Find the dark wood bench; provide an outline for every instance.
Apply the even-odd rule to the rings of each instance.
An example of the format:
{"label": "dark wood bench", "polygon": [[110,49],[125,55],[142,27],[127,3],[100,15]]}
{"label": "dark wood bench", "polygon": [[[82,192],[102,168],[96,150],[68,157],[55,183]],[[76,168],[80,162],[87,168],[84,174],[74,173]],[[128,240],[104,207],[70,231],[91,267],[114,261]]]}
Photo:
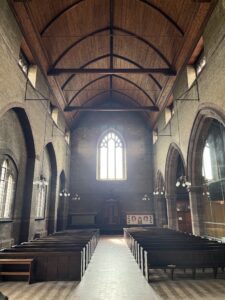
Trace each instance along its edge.
{"label": "dark wood bench", "polygon": [[137,231],[137,229],[124,229],[124,236],[127,242],[127,243],[144,274],[147,280],[149,280],[149,269],[170,269],[173,280],[175,269],[192,269],[193,278],[195,278],[197,269],[212,268],[216,279],[218,268],[224,269],[225,265],[225,245],[208,239],[166,229],[146,229],[144,230]]}
{"label": "dark wood bench", "polygon": [[1,266],[6,265],[28,265],[28,270],[26,271],[18,271],[14,270],[12,271],[4,270],[0,270],[0,276],[28,276],[28,281],[30,285],[33,281],[34,283],[34,258],[0,258],[0,264]]}
{"label": "dark wood bench", "polygon": [[88,230],[87,232],[79,230],[80,231],[65,232],[65,237],[63,233],[52,235],[44,238],[40,238],[6,249],[0,250],[0,259],[22,259],[29,258],[31,259],[35,257],[35,281],[40,281],[81,280],[90,260],[98,241],[99,235],[99,230]]}

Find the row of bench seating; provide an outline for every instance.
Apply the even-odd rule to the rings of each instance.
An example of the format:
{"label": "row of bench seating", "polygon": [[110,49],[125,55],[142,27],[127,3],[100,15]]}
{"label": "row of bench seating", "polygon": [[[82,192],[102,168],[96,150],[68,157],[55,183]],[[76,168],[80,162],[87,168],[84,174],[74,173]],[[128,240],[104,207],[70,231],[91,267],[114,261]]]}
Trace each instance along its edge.
{"label": "row of bench seating", "polygon": [[[81,280],[86,270],[99,239],[99,229],[88,229],[86,230],[70,230],[53,234],[43,238],[38,238],[0,251],[0,264],[1,265],[0,275],[16,275],[15,279],[19,279],[18,276],[29,275],[29,283],[36,281],[58,281]],[[25,265],[29,265],[29,270],[25,269]]]}
{"label": "row of bench seating", "polygon": [[193,235],[187,233],[183,233],[168,229],[156,228],[143,228],[124,228],[124,236],[128,245],[144,275],[149,282],[149,269],[164,269],[165,271],[170,268],[172,279],[174,279],[174,273],[175,269],[184,269],[182,270],[190,269],[192,270],[193,278],[195,278],[197,269],[202,269],[203,271],[207,268],[213,269],[215,279],[219,268],[224,270],[225,264],[225,245],[216,241]]}

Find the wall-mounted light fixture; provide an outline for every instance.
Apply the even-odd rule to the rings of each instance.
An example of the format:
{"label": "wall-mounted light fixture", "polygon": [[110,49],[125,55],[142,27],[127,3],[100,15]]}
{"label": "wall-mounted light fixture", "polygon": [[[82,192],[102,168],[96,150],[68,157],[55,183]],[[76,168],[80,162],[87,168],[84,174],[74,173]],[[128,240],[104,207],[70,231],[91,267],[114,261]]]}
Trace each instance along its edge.
{"label": "wall-mounted light fixture", "polygon": [[146,194],[144,194],[144,196],[142,198],[143,201],[150,201],[151,200],[150,197]]}
{"label": "wall-mounted light fixture", "polygon": [[179,186],[185,187],[189,187],[191,186],[191,182],[187,181],[186,176],[181,176],[177,179],[176,186],[177,187],[181,187]]}
{"label": "wall-mounted light fixture", "polygon": [[59,194],[60,197],[70,197],[70,193],[63,189]]}
{"label": "wall-mounted light fixture", "polygon": [[39,175],[41,176],[36,180],[33,182],[33,185],[43,186],[47,186],[48,185],[48,181],[46,179],[43,175]]}
{"label": "wall-mounted light fixture", "polygon": [[165,194],[165,190],[163,186],[162,188],[156,188],[156,189],[153,193],[154,196],[158,196],[159,195],[163,196]]}
{"label": "wall-mounted light fixture", "polygon": [[72,197],[72,200],[76,201],[80,201],[81,198],[80,197],[77,193]]}

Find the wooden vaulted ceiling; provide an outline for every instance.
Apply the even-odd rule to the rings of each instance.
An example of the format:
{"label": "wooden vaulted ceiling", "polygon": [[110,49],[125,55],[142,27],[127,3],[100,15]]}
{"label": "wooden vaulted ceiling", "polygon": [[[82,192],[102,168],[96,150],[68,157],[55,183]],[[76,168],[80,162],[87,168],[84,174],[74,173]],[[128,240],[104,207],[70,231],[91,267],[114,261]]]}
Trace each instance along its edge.
{"label": "wooden vaulted ceiling", "polygon": [[9,0],[27,43],[35,59],[45,74],[56,97],[59,107],[64,111],[68,122],[72,123],[77,114],[77,110],[68,112],[68,107],[77,106],[95,106],[98,99],[105,99],[108,95],[123,98],[126,103],[131,103],[137,107],[152,107],[153,112],[147,111],[153,125],[157,118],[158,114],[166,105],[174,84],[181,68],[188,60],[202,33],[204,27],[215,5],[216,0],[65,0],[31,0],[17,1]]}

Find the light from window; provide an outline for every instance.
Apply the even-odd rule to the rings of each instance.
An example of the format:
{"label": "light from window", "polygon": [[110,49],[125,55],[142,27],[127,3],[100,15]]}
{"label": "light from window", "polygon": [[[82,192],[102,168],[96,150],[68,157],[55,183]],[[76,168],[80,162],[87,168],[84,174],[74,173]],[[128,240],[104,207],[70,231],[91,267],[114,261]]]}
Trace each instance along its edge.
{"label": "light from window", "polygon": [[99,169],[98,179],[103,180],[125,180],[125,153],[124,144],[122,140],[118,136],[115,132],[111,131],[109,131],[100,142],[98,147]]}
{"label": "light from window", "polygon": [[47,185],[43,185],[41,184],[39,185],[38,186],[38,192],[37,201],[36,216],[37,220],[39,218],[43,219],[45,216],[45,207],[47,191]]}
{"label": "light from window", "polygon": [[14,165],[9,159],[4,159],[4,160],[1,167],[0,174],[0,218],[10,218],[12,217],[12,213],[13,203],[15,191],[16,173]]}
{"label": "light from window", "polygon": [[208,129],[208,132],[202,154],[202,168],[203,182],[204,194],[208,200],[213,201],[225,202],[225,152],[225,145],[225,128],[222,123],[221,123],[216,120],[212,120]]}
{"label": "light from window", "polygon": [[10,218],[11,216],[12,207],[14,195],[14,184],[12,175],[10,175],[8,179],[7,189],[5,205],[4,216],[4,218]]}
{"label": "light from window", "polygon": [[203,176],[204,176],[206,180],[213,180],[213,177],[212,164],[210,152],[210,148],[208,144],[206,144],[204,149],[203,152]]}
{"label": "light from window", "polygon": [[195,67],[197,76],[200,74],[206,65],[206,56],[202,53],[197,60],[195,64]]}

